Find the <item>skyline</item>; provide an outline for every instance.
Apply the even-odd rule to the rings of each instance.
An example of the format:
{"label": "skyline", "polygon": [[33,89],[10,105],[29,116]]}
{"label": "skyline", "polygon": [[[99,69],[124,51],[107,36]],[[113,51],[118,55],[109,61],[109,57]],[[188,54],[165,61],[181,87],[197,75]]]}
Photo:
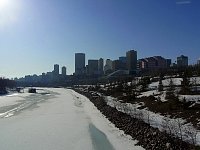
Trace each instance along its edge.
{"label": "skyline", "polygon": [[189,63],[195,63],[200,56],[200,19],[200,2],[197,0],[185,1],[187,0],[174,0],[166,1],[154,0],[150,2],[147,0],[128,0],[124,1],[104,0],[79,0],[75,1],[71,0],[60,0],[56,1],[52,0],[47,0],[41,1],[37,0],[33,1],[29,0],[4,0],[4,5],[0,0],[0,50],[1,54],[0,65],[0,76],[9,77],[21,77],[28,74],[40,74],[48,71],[52,69],[53,64],[58,64],[61,66],[66,66],[68,74],[74,73],[74,54],[77,52],[82,52],[86,54],[86,60],[104,58],[116,59],[121,56],[125,56],[125,52],[131,49],[137,50],[139,58],[157,55],[172,59],[174,63],[177,56],[186,55],[189,57]]}
{"label": "skyline", "polygon": [[[85,60],[85,55],[84,53],[75,53],[75,66],[77,65],[77,68],[75,67],[75,71],[71,74],[67,74],[67,67],[65,66],[61,66],[58,64],[54,64],[52,70],[46,71],[48,72],[43,72],[40,74],[28,74],[21,77],[14,77],[17,79],[21,79],[26,77],[27,76],[36,76],[49,75],[49,73],[52,73],[52,75],[56,75],[58,78],[58,75],[82,75],[91,74],[90,73],[85,72],[87,67],[92,65],[94,67],[93,65],[97,66],[98,67],[94,69],[98,69],[98,71],[102,69],[103,74],[105,74],[107,73],[105,73],[108,68],[105,71],[105,67],[110,64],[106,61],[111,61],[109,62],[113,63],[116,61],[121,61],[121,63],[124,63],[124,58],[126,59],[125,61],[130,61],[128,57],[136,57],[136,60],[138,60],[134,63],[130,63],[129,65],[131,64],[133,65],[132,67],[134,68],[134,64],[136,65],[136,70],[144,69],[152,69],[156,67],[161,67],[159,68],[166,67],[170,67],[170,65],[178,67],[191,65],[189,64],[188,63],[188,57],[183,55],[179,56],[175,62],[176,63],[171,62],[171,59],[165,58],[161,56],[154,56],[143,58],[141,58],[137,59],[137,51],[133,50],[126,51],[126,56],[118,57],[118,59],[113,60],[109,59],[105,59],[101,58],[97,59],[92,59]],[[160,59],[158,64],[155,67],[152,63],[152,60],[151,63],[150,68],[149,68],[147,64],[145,65],[140,66],[141,61],[143,61],[147,59],[151,59],[153,58]],[[126,63],[125,62],[125,66],[121,67],[125,70],[129,70],[130,71],[132,69],[128,68],[130,69],[127,68],[125,69],[123,68],[128,67]],[[131,56],[134,54],[128,54],[127,56],[127,53],[131,53],[129,52],[134,51],[135,54],[136,52],[136,56]],[[77,57],[76,55],[79,54],[84,55],[83,58],[79,56]],[[112,73],[118,70],[111,68]],[[76,60],[82,60],[80,59],[84,59],[85,61],[78,62]],[[195,65],[199,65],[199,63],[200,59],[199,59]],[[103,65],[100,68],[99,64],[102,59],[101,65]],[[114,65],[115,64],[111,64],[113,68]],[[97,73],[97,74],[102,75],[101,73]],[[168,63],[168,59],[170,62],[170,64]],[[95,74],[95,72],[93,72],[92,74]],[[163,58],[164,60],[164,65],[163,62]],[[97,61],[97,65],[96,65],[96,61]],[[81,69],[81,73],[80,71],[79,69]],[[187,60],[182,60],[185,59]],[[84,63],[87,62],[89,63]],[[80,66],[81,64],[81,68]]]}

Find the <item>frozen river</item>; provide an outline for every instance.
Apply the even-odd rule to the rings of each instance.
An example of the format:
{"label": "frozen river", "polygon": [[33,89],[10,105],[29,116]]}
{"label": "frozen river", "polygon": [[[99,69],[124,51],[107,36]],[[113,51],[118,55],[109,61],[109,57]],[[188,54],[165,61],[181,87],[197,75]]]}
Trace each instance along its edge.
{"label": "frozen river", "polygon": [[60,89],[47,89],[39,90],[39,93],[35,94],[23,93],[4,96],[0,96],[0,150],[112,150],[116,149],[121,150],[141,150],[142,148],[136,145],[135,147],[136,141],[132,141],[130,137],[125,135],[106,119],[102,115],[87,98],[71,90],[58,88]]}

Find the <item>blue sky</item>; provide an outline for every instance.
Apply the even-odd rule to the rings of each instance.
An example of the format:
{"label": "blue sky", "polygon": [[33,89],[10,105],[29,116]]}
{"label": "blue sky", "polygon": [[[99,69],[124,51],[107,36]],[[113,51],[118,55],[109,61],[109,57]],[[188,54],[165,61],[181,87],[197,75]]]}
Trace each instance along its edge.
{"label": "blue sky", "polygon": [[66,66],[68,74],[74,73],[74,52],[82,52],[86,53],[86,59],[94,59],[105,58],[116,59],[120,56],[124,56],[127,50],[134,49],[138,50],[138,58],[146,57],[156,55],[160,55],[166,58],[171,58],[174,62],[176,57],[182,54],[189,56],[189,62],[194,63],[200,56],[200,0],[0,0],[0,50],[1,54],[0,65],[0,76],[9,77],[21,77],[28,74],[40,74],[43,72],[52,71],[55,63],[60,64],[60,66]]}

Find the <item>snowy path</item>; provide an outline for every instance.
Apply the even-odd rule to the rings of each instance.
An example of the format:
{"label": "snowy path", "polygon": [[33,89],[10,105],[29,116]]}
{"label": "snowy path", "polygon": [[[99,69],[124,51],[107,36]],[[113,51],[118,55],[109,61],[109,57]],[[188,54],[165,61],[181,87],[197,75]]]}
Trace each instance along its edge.
{"label": "snowy path", "polygon": [[[135,145],[136,142],[132,140],[122,132],[117,129],[106,119],[99,112],[88,99],[81,95],[71,90],[63,89],[49,89],[52,94],[59,93],[54,96],[48,98],[50,99],[45,99],[36,103],[31,103],[31,105],[27,105],[26,108],[19,110],[19,112],[5,118],[0,118],[0,149],[3,150],[49,150],[94,150],[107,149],[111,150],[114,149],[135,150],[139,150],[144,149]],[[14,105],[9,101],[9,105],[13,105],[12,106],[16,105],[16,97],[12,96],[14,102]],[[18,97],[22,105],[23,99]],[[25,100],[30,101],[30,94],[28,100],[25,96]],[[0,108],[5,106],[6,101],[2,107],[0,104]],[[43,99],[43,96],[38,98]],[[34,96],[31,97],[34,99]]]}

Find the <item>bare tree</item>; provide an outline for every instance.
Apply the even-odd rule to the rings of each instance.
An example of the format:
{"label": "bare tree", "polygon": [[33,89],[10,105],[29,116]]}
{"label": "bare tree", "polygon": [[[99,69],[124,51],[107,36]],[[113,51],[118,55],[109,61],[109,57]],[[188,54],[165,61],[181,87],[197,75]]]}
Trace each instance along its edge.
{"label": "bare tree", "polygon": [[175,90],[175,86],[173,81],[171,77],[169,80],[169,82],[168,87],[166,91],[166,94],[165,98],[168,99],[177,99],[177,97],[176,97],[174,92]]}
{"label": "bare tree", "polygon": [[164,75],[160,74],[159,82],[158,89],[159,92],[163,91],[163,86],[162,79],[163,81],[163,76]]}
{"label": "bare tree", "polygon": [[183,123],[180,118],[175,119],[172,123],[172,130],[174,135],[178,137],[182,140],[183,140]]}
{"label": "bare tree", "polygon": [[191,86],[189,78],[190,77],[188,72],[186,71],[185,71],[182,76],[183,81],[181,83],[181,93],[184,94],[189,94],[190,92],[190,86]]}
{"label": "bare tree", "polygon": [[197,94],[198,89],[197,86],[198,82],[197,84],[197,78],[195,77],[192,78],[192,83],[191,83],[194,88],[195,95],[196,94]]}
{"label": "bare tree", "polygon": [[143,116],[144,118],[145,116],[145,120],[146,119],[148,124],[150,125],[150,118],[151,120],[150,115],[150,113],[148,110],[144,111]]}

